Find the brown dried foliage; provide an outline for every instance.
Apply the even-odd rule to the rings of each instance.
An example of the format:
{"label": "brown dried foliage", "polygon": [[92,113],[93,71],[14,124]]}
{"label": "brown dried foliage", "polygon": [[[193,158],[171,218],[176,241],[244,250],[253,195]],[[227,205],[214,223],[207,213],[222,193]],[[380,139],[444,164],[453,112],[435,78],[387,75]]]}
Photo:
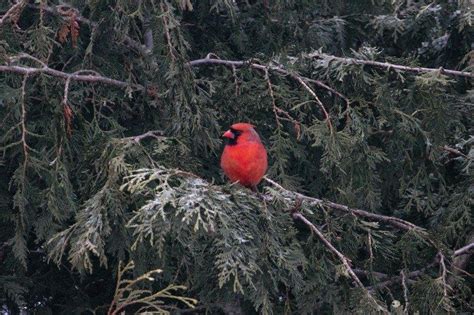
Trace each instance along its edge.
{"label": "brown dried foliage", "polygon": [[64,114],[66,132],[69,138],[72,134],[72,120],[74,115],[72,110],[70,106],[66,103],[63,107],[63,116]]}
{"label": "brown dried foliage", "polygon": [[60,28],[58,32],[58,39],[60,43],[65,43],[67,39],[68,35],[70,31],[69,30],[69,25],[67,24],[63,24]]}
{"label": "brown dried foliage", "polygon": [[79,32],[80,28],[79,24],[76,19],[76,14],[74,11],[71,15],[70,19],[70,23],[69,25],[71,36],[72,41],[72,45],[75,49],[77,46],[77,40],[79,36]]}
{"label": "brown dried foliage", "polygon": [[58,32],[58,39],[61,43],[65,43],[69,34],[70,34],[73,48],[77,48],[77,41],[80,34],[80,26],[77,20],[77,12],[72,9],[65,9],[63,8],[58,10],[63,17],[68,20],[60,28]]}

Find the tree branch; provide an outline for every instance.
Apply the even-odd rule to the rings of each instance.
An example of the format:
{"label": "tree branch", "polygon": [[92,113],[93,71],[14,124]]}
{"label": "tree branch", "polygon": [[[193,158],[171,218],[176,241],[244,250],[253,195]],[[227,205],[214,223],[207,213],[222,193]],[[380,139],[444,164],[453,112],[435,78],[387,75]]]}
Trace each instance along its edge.
{"label": "tree branch", "polygon": [[168,18],[167,14],[169,13],[169,7],[165,8],[165,5],[161,1],[160,6],[162,12],[161,16],[163,24],[164,31],[168,49],[170,57],[173,62],[176,61],[177,58],[175,54],[175,49],[172,43]]}
{"label": "tree branch", "polygon": [[465,77],[468,78],[474,78],[474,73],[470,72],[445,69],[441,67],[439,68],[412,67],[385,62],[381,62],[370,60],[365,60],[353,58],[341,57],[315,52],[307,55],[307,57],[311,58],[324,59],[334,60],[340,62],[348,64],[366,65],[381,68],[388,69],[394,69],[406,72],[419,73],[431,73],[438,72],[445,75]]}
{"label": "tree branch", "polygon": [[382,307],[365,287],[354,271],[351,266],[348,258],[334,247],[319,229],[305,217],[301,213],[296,211],[292,213],[292,217],[296,220],[300,220],[310,228],[312,232],[316,234],[317,236],[322,242],[331,252],[337,256],[344,266],[346,270],[349,275],[353,280],[355,282],[356,286],[364,290],[368,297],[370,299],[377,305],[381,308],[383,312],[388,314],[388,311]]}
{"label": "tree branch", "polygon": [[[269,70],[278,73],[282,75],[287,76],[295,75],[280,66],[268,65],[264,65],[252,62],[251,60],[242,61],[217,59],[211,57],[216,57],[215,54],[210,53],[204,58],[190,61],[185,64],[191,67],[195,67],[205,65],[221,65],[229,67],[239,68],[247,66],[251,68],[263,71]],[[306,82],[310,82],[315,84],[325,89],[343,99],[347,103],[349,102],[348,98],[339,92],[320,81],[312,79],[303,76],[297,75]]]}
{"label": "tree branch", "polygon": [[0,26],[9,18],[11,19],[12,16],[19,16],[19,15],[21,12],[22,7],[25,5],[26,1],[22,0],[20,1],[18,1],[11,7],[7,11],[0,19]]}
{"label": "tree branch", "polygon": [[[299,200],[306,200],[314,205],[326,207],[352,214],[356,216],[363,217],[374,221],[384,223],[403,230],[409,231],[411,230],[422,231],[422,228],[407,221],[397,218],[368,212],[364,210],[352,208],[333,202],[319,199],[311,197],[286,189],[279,184],[265,176],[264,180],[281,191]],[[445,295],[450,286],[450,282],[447,278],[447,270],[444,256],[440,250],[436,256],[433,262],[425,267],[402,275],[391,278],[367,288],[367,289],[372,290],[398,283],[405,278],[406,282],[418,277],[425,273],[429,269],[439,264],[442,272],[441,279],[443,286],[443,291]],[[453,256],[453,266],[457,269],[464,270],[471,253],[474,249],[473,236],[469,244],[454,251]],[[364,275],[366,276],[370,274],[381,280],[388,277],[388,275],[380,272],[373,272],[357,269],[353,269],[354,274]],[[308,219],[303,220],[297,214],[297,217],[307,225],[312,224]],[[428,240],[430,244],[436,247],[432,241]],[[317,228],[313,225],[316,230]]]}
{"label": "tree branch", "polygon": [[312,223],[305,217],[299,212],[295,212],[291,215],[295,220],[299,220],[306,224],[318,237],[329,250],[338,257],[341,262],[342,262],[351,278],[352,278],[358,287],[363,288],[365,287],[355,273],[351,266],[350,267],[349,259],[335,248],[325,237],[321,231]]}
{"label": "tree branch", "polygon": [[147,50],[148,50],[150,54],[153,50],[154,46],[153,35],[153,31],[150,24],[151,24],[151,17],[149,13],[145,11],[145,17],[143,23],[143,29],[144,45]]}
{"label": "tree branch", "polygon": [[313,97],[316,101],[316,102],[320,107],[324,114],[324,117],[329,129],[332,134],[333,131],[333,127],[331,122],[330,117],[322,102],[321,101],[314,91],[308,86],[300,76],[292,74],[292,78],[293,78],[301,84]]}
{"label": "tree branch", "polygon": [[[276,122],[278,127],[281,127],[282,125],[280,121],[279,120],[278,112],[277,111],[277,107],[275,99],[271,81],[270,80],[268,71],[266,68],[265,73],[265,78],[267,85],[269,94],[272,102],[272,106]],[[234,67],[233,67],[234,69],[236,68]]]}
{"label": "tree branch", "polygon": [[[67,21],[67,17],[63,16],[60,11],[67,7],[72,9],[74,9],[70,7],[65,5],[58,5],[54,7],[45,5],[27,4],[27,7],[33,9],[38,10],[42,10],[47,13],[61,17],[63,20]],[[151,51],[146,46],[135,40],[126,35],[122,38],[124,38],[124,44],[129,47],[136,51],[140,56],[146,56],[150,55]],[[98,23],[83,17],[77,11],[76,21],[79,21],[80,23],[88,25],[90,28],[94,28],[98,26]]]}
{"label": "tree branch", "polygon": [[[23,187],[24,185],[24,181],[26,177],[26,172],[29,155],[29,146],[27,143],[27,137],[28,131],[26,127],[26,85],[29,75],[25,74],[22,82],[21,91],[21,141],[23,149],[23,154],[24,156],[22,173],[23,175],[22,179]],[[22,192],[24,192],[24,186],[23,188]]]}
{"label": "tree branch", "polygon": [[445,258],[442,252],[440,251],[438,254],[439,259],[439,263],[441,271],[441,274],[440,279],[442,283],[443,287],[443,294],[444,298],[448,298],[448,293],[447,274],[447,270],[445,262]]}
{"label": "tree branch", "polygon": [[[264,180],[281,191],[297,200],[305,200],[316,206],[322,206],[352,214],[359,217],[363,217],[378,222],[385,223],[402,230],[409,231],[413,230],[418,231],[423,231],[422,228],[402,219],[368,212],[364,210],[352,208],[344,205],[311,197],[295,192],[286,189],[268,177],[264,177]],[[367,289],[373,290],[394,284],[402,281],[404,287],[410,279],[419,277],[427,270],[439,264],[441,269],[441,275],[440,279],[442,283],[444,296],[447,296],[447,292],[452,285],[453,278],[447,276],[446,260],[443,253],[439,251],[434,260],[434,262],[421,269],[409,273],[405,273],[374,285]],[[459,271],[464,271],[474,248],[474,236],[471,236],[468,244],[454,251],[452,266]],[[388,275],[378,272],[372,272],[358,269],[354,269],[353,273],[366,276],[370,274],[381,280],[386,279]],[[293,214],[293,217],[299,219],[309,226],[313,224],[305,218],[301,218],[302,214]],[[436,248],[439,247],[430,239],[427,241]],[[313,230],[318,228],[314,226]],[[316,234],[320,235],[315,231]]]}
{"label": "tree branch", "polygon": [[468,265],[470,261],[471,257],[474,252],[474,233],[471,233],[467,240],[468,244],[454,251],[454,257],[452,261],[453,272],[448,278],[448,285],[453,286],[455,280],[455,276],[460,274],[464,272]]}
{"label": "tree branch", "polygon": [[399,218],[368,212],[364,210],[353,208],[348,207],[348,206],[332,202],[311,197],[295,192],[286,189],[279,184],[272,180],[267,177],[263,179],[273,186],[282,191],[294,197],[306,200],[314,205],[326,207],[337,210],[352,214],[359,217],[363,217],[374,221],[383,223],[388,224],[397,228],[408,231],[412,230],[423,231],[423,229],[409,222]]}
{"label": "tree branch", "polygon": [[[276,122],[278,127],[282,126],[280,119],[283,119],[293,123],[295,131],[297,132],[297,139],[301,138],[300,137],[300,129],[301,131],[300,123],[293,118],[288,112],[282,109],[276,105],[276,100],[273,89],[269,74],[268,69],[265,69],[264,77],[266,81],[268,89],[269,94],[272,102],[272,106],[275,117]],[[283,118],[278,115],[283,114],[287,118]],[[234,69],[235,71],[235,67],[231,67]]]}
{"label": "tree branch", "polygon": [[403,270],[400,271],[400,272],[402,287],[403,287],[404,299],[405,303],[404,308],[404,314],[409,314],[408,312],[409,306],[408,293],[408,289],[407,282],[405,274]]}
{"label": "tree branch", "polygon": [[[315,100],[320,107],[324,115],[324,118],[331,132],[333,131],[333,129],[329,114],[321,101],[317,95],[306,82],[310,82],[315,84],[342,98],[346,103],[346,110],[349,105],[349,101],[348,98],[320,81],[304,77],[296,73],[291,72],[285,69],[281,66],[267,65],[263,65],[255,63],[250,60],[246,61],[238,61],[218,59],[215,54],[210,53],[204,58],[187,62],[186,65],[193,67],[204,65],[224,65],[233,69],[247,66],[253,69],[260,70],[264,72],[268,84],[268,72],[269,70],[291,78],[299,83]],[[270,94],[273,104],[274,102],[274,97]]]}
{"label": "tree branch", "polygon": [[460,248],[454,252],[454,257],[467,254],[470,254],[470,251],[473,250],[474,250],[474,242],[472,242],[461,248]]}
{"label": "tree branch", "polygon": [[392,285],[396,283],[400,283],[402,281],[404,276],[407,279],[412,279],[417,278],[423,275],[429,269],[437,265],[438,261],[436,259],[436,261],[418,270],[413,271],[408,273],[404,273],[403,277],[401,274],[398,276],[393,277],[385,281],[381,282],[369,287],[366,288],[370,291],[371,291],[385,287]]}
{"label": "tree branch", "polygon": [[164,135],[163,131],[159,130],[150,130],[152,131],[145,132],[145,133],[140,135],[122,138],[118,139],[121,141],[133,141],[138,143],[144,139],[150,137],[157,139],[164,138],[163,133]]}
{"label": "tree branch", "polygon": [[60,78],[65,80],[94,83],[100,83],[108,85],[116,86],[122,88],[133,88],[137,90],[145,90],[144,86],[137,84],[133,84],[126,82],[113,79],[103,76],[91,70],[81,70],[81,72],[88,71],[96,74],[90,75],[81,74],[75,73],[68,73],[53,69],[46,66],[39,68],[11,65],[0,65],[0,72],[7,72],[31,76],[41,74],[45,74],[51,76]]}
{"label": "tree branch", "polygon": [[442,147],[440,147],[440,148],[445,151],[449,152],[458,156],[461,156],[465,158],[465,159],[469,159],[471,158],[460,151],[456,149],[450,147],[446,145]]}

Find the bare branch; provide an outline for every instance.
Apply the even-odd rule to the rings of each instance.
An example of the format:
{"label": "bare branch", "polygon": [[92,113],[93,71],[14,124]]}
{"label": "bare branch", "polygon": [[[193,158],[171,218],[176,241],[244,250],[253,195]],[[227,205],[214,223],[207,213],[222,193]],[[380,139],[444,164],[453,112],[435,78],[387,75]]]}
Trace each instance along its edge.
{"label": "bare branch", "polygon": [[157,139],[163,138],[163,131],[159,130],[152,130],[140,135],[123,138],[119,139],[119,140],[124,141],[133,141],[138,143],[144,139],[150,137]]}
{"label": "bare branch", "polygon": [[21,91],[21,143],[22,143],[24,159],[23,164],[23,181],[26,176],[26,170],[28,161],[29,153],[29,147],[26,140],[27,134],[28,132],[26,128],[26,85],[28,78],[28,74],[25,74],[22,82]]}
{"label": "bare branch", "polygon": [[[434,262],[418,270],[417,270],[407,273],[404,274],[407,283],[411,282],[410,281],[409,279],[414,279],[419,277],[426,273],[427,270],[433,267],[438,264],[437,258]],[[391,278],[387,280],[376,284],[370,287],[366,288],[371,291],[385,287],[387,287],[394,284],[399,283],[403,280],[401,274],[400,276],[396,276]]]}
{"label": "bare branch", "polygon": [[448,297],[448,293],[447,274],[447,269],[445,263],[445,258],[442,252],[440,252],[442,251],[438,252],[439,262],[441,270],[441,277],[440,277],[443,287],[443,294],[444,298],[447,298]]}
{"label": "bare branch", "polygon": [[348,64],[366,65],[381,68],[388,69],[386,70],[394,69],[406,72],[419,73],[433,73],[438,72],[445,75],[465,77],[468,78],[474,78],[474,73],[470,72],[453,70],[441,68],[412,67],[389,63],[387,62],[381,62],[370,60],[365,60],[353,58],[341,57],[315,52],[307,55],[308,58],[329,59]]}
{"label": "bare branch", "polygon": [[22,0],[17,2],[11,7],[7,11],[0,19],[0,27],[7,19],[11,19],[11,17],[16,16],[20,14],[22,9],[26,3],[26,1]]}
{"label": "bare branch", "polygon": [[409,314],[408,310],[409,308],[408,292],[408,288],[405,274],[403,270],[401,270],[400,273],[401,277],[401,281],[403,289],[405,305],[404,306],[404,314]]}
{"label": "bare branch", "polygon": [[165,36],[167,43],[167,45],[169,52],[171,60],[174,61],[177,59],[174,52],[174,47],[172,43],[171,38],[170,30],[168,18],[165,13],[169,13],[169,7],[166,11],[165,9],[165,5],[161,1],[160,6],[162,13],[163,29],[164,27]]}
{"label": "bare branch", "polygon": [[320,230],[312,223],[305,217],[299,212],[293,212],[292,216],[295,220],[299,220],[306,224],[317,236],[322,242],[331,252],[337,256],[344,266],[346,270],[349,275],[353,280],[355,282],[356,286],[364,290],[368,297],[386,313],[388,313],[376,300],[365,287],[360,280],[352,268],[349,259],[333,246]]}
{"label": "bare branch", "polygon": [[[297,139],[299,139],[301,134],[301,123],[295,119],[286,111],[277,106],[272,85],[269,74],[268,69],[267,67],[265,70],[264,77],[267,83],[267,85],[269,93],[272,103],[272,107],[275,117],[276,122],[278,127],[282,126],[280,120],[285,120],[291,122],[297,134]],[[284,116],[286,117],[284,118],[279,116],[280,114]],[[232,68],[235,69],[234,65]]]}
{"label": "bare branch", "polygon": [[449,147],[445,145],[446,146],[441,147],[442,150],[443,148],[443,150],[454,154],[458,156],[461,156],[467,159],[471,159],[469,157],[460,151],[456,149]]}
{"label": "bare branch", "polygon": [[324,114],[325,118],[325,120],[331,133],[333,132],[333,128],[332,124],[330,120],[330,117],[322,102],[321,101],[314,91],[309,87],[301,77],[293,74],[294,75],[290,75],[303,86],[313,97],[316,101],[316,102],[320,107]]}
{"label": "bare branch", "polygon": [[355,268],[354,267],[354,272],[359,276],[365,277],[372,276],[378,280],[382,280],[390,278],[389,277],[389,275],[381,272],[371,271]]}
{"label": "bare branch", "polygon": [[235,89],[235,96],[239,96],[240,94],[240,83],[238,79],[236,67],[234,66],[232,66],[232,71],[234,79]]}
{"label": "bare branch", "polygon": [[[325,119],[331,132],[333,131],[333,129],[329,115],[323,104],[317,95],[306,82],[310,82],[318,85],[343,98],[349,106],[349,100],[341,94],[320,81],[307,78],[295,73],[286,70],[281,66],[267,65],[263,65],[250,61],[252,60],[244,61],[240,61],[224,60],[219,58],[214,54],[210,53],[205,58],[191,61],[185,64],[191,67],[193,67],[204,65],[224,65],[233,69],[247,66],[253,69],[264,71],[265,76],[272,100],[272,103],[275,104],[273,92],[271,89],[271,82],[268,86],[269,79],[268,78],[268,72],[272,71],[285,76],[288,76],[295,80],[313,97],[324,113]],[[286,116],[288,120],[298,124],[287,112],[274,106],[273,110]],[[277,124],[279,124],[278,120]]]}
{"label": "bare branch", "polygon": [[294,219],[299,220],[306,224],[318,237],[329,250],[338,257],[341,262],[342,262],[351,278],[352,278],[358,287],[363,288],[365,287],[355,273],[351,266],[350,267],[349,259],[346,257],[339,251],[329,242],[318,228],[299,212],[295,212],[291,215]]}
{"label": "bare branch", "polygon": [[126,82],[117,80],[102,76],[97,73],[90,70],[81,70],[84,71],[89,71],[96,74],[90,75],[74,73],[68,73],[53,69],[46,66],[39,68],[11,65],[0,65],[0,72],[7,72],[14,73],[31,76],[41,74],[45,74],[51,76],[74,81],[94,83],[100,83],[108,85],[116,86],[122,88],[132,88],[138,90],[144,90],[144,86],[137,84],[133,84]]}
{"label": "bare branch", "polygon": [[146,12],[143,24],[143,30],[144,44],[146,48],[151,53],[154,47],[153,36],[153,31],[150,24],[151,19],[150,14]]}
{"label": "bare branch", "polygon": [[348,108],[350,104],[350,100],[344,95],[338,91],[319,80],[309,79],[305,79],[305,80],[318,86],[325,89],[334,94],[345,101],[346,105],[346,109]]}
{"label": "bare branch", "polygon": [[354,208],[351,208],[345,205],[340,204],[307,196],[299,193],[288,190],[283,187],[279,184],[272,180],[267,177],[264,177],[265,181],[282,191],[290,195],[307,201],[315,205],[320,206],[326,207],[337,210],[352,214],[358,217],[363,217],[374,221],[383,223],[388,224],[397,228],[408,231],[412,230],[423,231],[423,229],[409,222],[399,218],[377,214]]}
{"label": "bare branch", "polygon": [[467,240],[468,244],[457,250],[455,250],[453,255],[454,257],[451,264],[454,269],[452,275],[449,276],[448,280],[448,284],[452,286],[454,285],[455,277],[453,277],[462,273],[466,273],[466,269],[470,261],[471,257],[474,253],[474,233],[471,233]]}
{"label": "bare branch", "polygon": [[459,250],[455,250],[454,255],[455,257],[458,256],[462,255],[471,254],[470,252],[473,250],[474,250],[474,242],[470,243],[463,247],[458,249]]}
{"label": "bare branch", "polygon": [[[265,71],[269,70],[280,74],[286,76],[291,76],[291,72],[286,70],[281,66],[268,65],[268,66],[255,63],[250,60],[242,61],[225,60],[218,58],[215,54],[211,53],[204,58],[191,61],[185,64],[191,67],[195,67],[203,65],[221,65],[229,67],[238,68],[247,66],[258,70]],[[349,99],[341,93],[330,87],[321,81],[312,79],[299,75],[299,77],[305,81],[318,85],[320,87],[325,89],[341,98],[348,104],[350,103]]]}
{"label": "bare branch", "polygon": [[[265,78],[267,85],[270,97],[272,102],[272,106],[275,117],[276,122],[278,127],[281,127],[282,125],[279,119],[278,113],[277,111],[277,107],[275,99],[271,81],[270,80],[268,71],[266,68],[265,73]],[[232,68],[235,69],[235,67]]]}

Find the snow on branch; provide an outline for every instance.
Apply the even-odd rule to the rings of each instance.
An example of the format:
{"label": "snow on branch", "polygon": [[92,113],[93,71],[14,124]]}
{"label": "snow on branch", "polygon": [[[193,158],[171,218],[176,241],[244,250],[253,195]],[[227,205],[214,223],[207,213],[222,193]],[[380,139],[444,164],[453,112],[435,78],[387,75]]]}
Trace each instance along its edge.
{"label": "snow on branch", "polygon": [[364,65],[381,68],[388,69],[395,69],[400,71],[416,73],[431,73],[438,72],[445,75],[465,77],[468,78],[474,78],[474,73],[465,71],[460,71],[441,68],[413,67],[401,65],[385,62],[380,62],[371,60],[355,59],[357,58],[339,57],[322,53],[314,52],[307,55],[307,57],[312,58],[332,60],[348,64],[353,64]]}

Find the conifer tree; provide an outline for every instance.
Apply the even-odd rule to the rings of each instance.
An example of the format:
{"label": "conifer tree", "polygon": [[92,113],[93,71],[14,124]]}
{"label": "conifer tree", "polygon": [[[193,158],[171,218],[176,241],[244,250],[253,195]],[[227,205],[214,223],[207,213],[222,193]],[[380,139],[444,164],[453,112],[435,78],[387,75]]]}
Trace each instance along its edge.
{"label": "conifer tree", "polygon": [[[0,306],[10,312],[121,314],[138,312],[216,314],[396,314],[473,313],[474,185],[473,64],[474,12],[471,1],[395,1],[171,0],[111,1],[1,0],[0,13]],[[234,121],[254,123],[268,150],[270,168],[257,193],[226,181],[218,165],[223,145],[219,137]]]}

